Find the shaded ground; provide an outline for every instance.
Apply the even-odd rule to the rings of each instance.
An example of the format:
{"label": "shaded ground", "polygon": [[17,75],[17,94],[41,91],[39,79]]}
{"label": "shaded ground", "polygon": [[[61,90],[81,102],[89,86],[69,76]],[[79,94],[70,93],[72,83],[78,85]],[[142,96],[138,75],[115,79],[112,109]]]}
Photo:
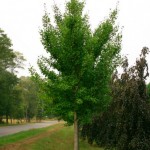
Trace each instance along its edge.
{"label": "shaded ground", "polygon": [[26,131],[32,129],[41,128],[56,124],[59,122],[57,121],[45,121],[47,122],[38,123],[34,123],[22,125],[10,126],[4,127],[0,127],[0,137],[16,133],[23,131]]}
{"label": "shaded ground", "polygon": [[53,128],[49,130],[48,131],[38,135],[32,137],[24,140],[22,140],[18,142],[11,144],[8,145],[1,148],[0,149],[1,150],[28,150],[27,146],[30,145],[36,141],[40,139],[42,139],[49,136],[53,133],[63,128],[64,126],[63,124],[59,124],[57,125]]}

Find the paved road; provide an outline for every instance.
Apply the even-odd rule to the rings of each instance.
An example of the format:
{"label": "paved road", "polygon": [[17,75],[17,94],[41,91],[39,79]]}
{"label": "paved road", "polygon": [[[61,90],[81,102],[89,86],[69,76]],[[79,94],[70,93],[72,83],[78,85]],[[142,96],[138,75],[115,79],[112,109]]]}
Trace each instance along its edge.
{"label": "paved road", "polygon": [[45,121],[47,122],[37,123],[33,123],[29,124],[21,125],[12,126],[0,127],[0,137],[5,136],[11,134],[18,133],[19,132],[28,130],[33,129],[46,127],[51,125],[56,124],[59,122],[57,121]]}

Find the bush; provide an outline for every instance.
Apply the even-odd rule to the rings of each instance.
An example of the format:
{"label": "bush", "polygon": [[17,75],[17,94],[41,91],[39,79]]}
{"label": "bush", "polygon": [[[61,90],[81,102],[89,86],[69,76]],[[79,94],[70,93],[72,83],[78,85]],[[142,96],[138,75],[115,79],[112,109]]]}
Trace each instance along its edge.
{"label": "bush", "polygon": [[150,150],[150,107],[148,95],[146,88],[146,84],[145,82],[146,78],[149,74],[148,73],[148,67],[146,59],[146,55],[148,52],[148,48],[143,48],[140,57],[141,58],[136,61],[136,65],[128,69],[128,63],[127,58],[123,64],[123,72],[120,77],[116,72],[112,79],[111,87],[112,91],[111,93],[112,97],[112,101],[107,111],[94,118],[92,123],[87,125],[83,126],[81,134],[83,138],[87,138],[91,144],[95,141],[99,146],[103,146],[107,149],[112,149],[114,148],[118,150]]}

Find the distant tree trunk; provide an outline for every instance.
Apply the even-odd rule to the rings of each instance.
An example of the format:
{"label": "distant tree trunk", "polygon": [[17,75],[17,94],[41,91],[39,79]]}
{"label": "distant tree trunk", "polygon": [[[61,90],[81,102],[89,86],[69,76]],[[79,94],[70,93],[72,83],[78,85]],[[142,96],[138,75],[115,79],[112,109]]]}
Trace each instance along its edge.
{"label": "distant tree trunk", "polygon": [[78,132],[79,134],[78,125],[78,121],[77,114],[78,113],[74,112],[74,150],[79,150],[79,135]]}
{"label": "distant tree trunk", "polygon": [[29,124],[31,120],[30,117],[28,117],[27,121]]}
{"label": "distant tree trunk", "polygon": [[13,120],[11,116],[11,125]]}
{"label": "distant tree trunk", "polygon": [[6,122],[8,125],[8,115],[6,113]]}
{"label": "distant tree trunk", "polygon": [[36,117],[36,122],[40,122],[40,121],[38,117]]}
{"label": "distant tree trunk", "polygon": [[3,118],[4,117],[0,116],[0,123],[3,123]]}
{"label": "distant tree trunk", "polygon": [[25,114],[26,122],[28,122],[28,114],[27,116],[28,112],[28,109],[26,107]]}

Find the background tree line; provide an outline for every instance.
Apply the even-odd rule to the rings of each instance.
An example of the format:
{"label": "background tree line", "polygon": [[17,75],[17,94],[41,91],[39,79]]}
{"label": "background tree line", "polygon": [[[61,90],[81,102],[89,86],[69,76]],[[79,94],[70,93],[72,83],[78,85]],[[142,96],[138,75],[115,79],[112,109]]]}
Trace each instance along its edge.
{"label": "background tree line", "polygon": [[39,85],[32,81],[30,77],[22,77],[18,78],[16,75],[18,67],[19,68],[23,68],[23,63],[25,60],[22,54],[12,49],[12,45],[11,41],[8,36],[4,32],[4,31],[0,29],[0,123],[2,123],[4,118],[6,119],[6,123],[8,123],[8,119],[10,119],[12,123],[12,119],[25,120],[28,122],[34,117],[38,118],[36,120],[40,120],[45,116],[49,114],[45,114],[45,109],[46,107],[43,100],[46,98],[40,96],[39,91]]}

